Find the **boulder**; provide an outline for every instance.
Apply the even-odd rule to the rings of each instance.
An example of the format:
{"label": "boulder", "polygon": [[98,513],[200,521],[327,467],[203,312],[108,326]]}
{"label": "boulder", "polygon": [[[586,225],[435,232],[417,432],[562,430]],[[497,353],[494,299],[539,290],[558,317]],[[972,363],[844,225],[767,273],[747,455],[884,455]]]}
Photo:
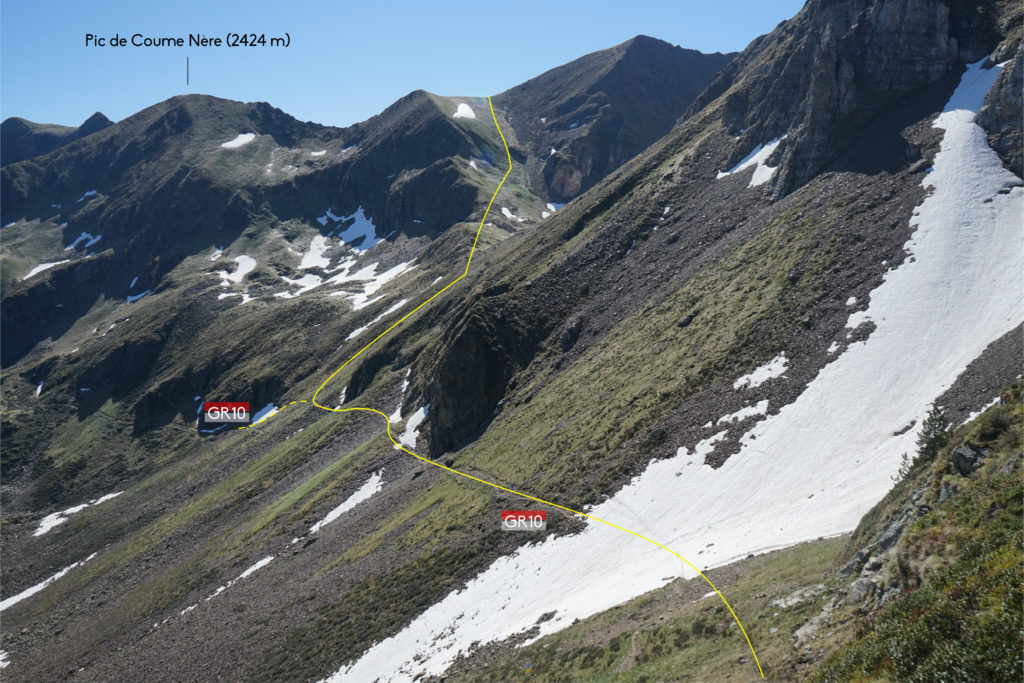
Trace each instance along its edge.
{"label": "boulder", "polygon": [[953,463],[959,475],[966,477],[970,476],[981,464],[981,460],[983,456],[982,452],[968,445],[964,445],[953,450],[952,455]]}
{"label": "boulder", "polygon": [[874,593],[876,586],[872,580],[865,578],[859,578],[851,584],[847,591],[845,602],[848,605],[856,605],[862,603]]}

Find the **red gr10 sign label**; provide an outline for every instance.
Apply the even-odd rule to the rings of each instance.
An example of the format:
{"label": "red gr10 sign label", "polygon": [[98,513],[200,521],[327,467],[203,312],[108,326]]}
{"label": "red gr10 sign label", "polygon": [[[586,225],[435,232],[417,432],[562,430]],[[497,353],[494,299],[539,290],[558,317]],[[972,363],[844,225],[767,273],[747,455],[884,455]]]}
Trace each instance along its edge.
{"label": "red gr10 sign label", "polygon": [[546,519],[547,513],[543,510],[503,510],[501,513],[502,525],[502,529],[508,531],[540,531],[546,529]]}
{"label": "red gr10 sign label", "polygon": [[249,423],[249,403],[243,402],[204,402],[204,408],[205,420],[209,423]]}

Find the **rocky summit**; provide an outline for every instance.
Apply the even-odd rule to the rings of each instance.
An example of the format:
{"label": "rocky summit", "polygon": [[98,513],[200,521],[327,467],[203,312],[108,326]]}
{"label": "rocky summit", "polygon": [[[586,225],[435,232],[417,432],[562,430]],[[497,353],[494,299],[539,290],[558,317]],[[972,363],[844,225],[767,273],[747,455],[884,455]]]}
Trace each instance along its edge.
{"label": "rocky summit", "polygon": [[[372,118],[344,129],[300,121],[272,105],[181,94],[114,123],[97,113],[76,129],[9,118],[0,127],[2,397],[0,665],[12,680],[778,680],[1019,680],[1024,539],[1019,531],[1024,185],[1021,175],[1021,10],[1004,0],[813,0],[740,53],[704,54],[645,36],[578,58],[492,97],[411,92]],[[503,531],[507,511],[528,511],[545,524],[516,534]],[[208,403],[249,404],[241,423],[218,422]]]}

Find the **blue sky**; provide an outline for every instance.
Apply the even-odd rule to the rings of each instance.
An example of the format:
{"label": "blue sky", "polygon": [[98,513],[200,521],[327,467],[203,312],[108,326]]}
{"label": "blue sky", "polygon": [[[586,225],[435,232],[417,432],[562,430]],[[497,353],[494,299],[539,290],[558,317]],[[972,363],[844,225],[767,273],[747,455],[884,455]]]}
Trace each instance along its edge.
{"label": "blue sky", "polygon": [[[298,118],[333,125],[347,125],[367,118],[408,92],[420,88],[444,95],[492,95],[584,54],[644,34],[704,52],[740,51],[753,39],[799,11],[803,0],[720,0],[716,2],[632,0],[480,2],[290,2],[254,0],[243,3],[186,0],[164,3],[133,1],[4,0],[0,6],[0,118],[19,116],[35,121],[77,125],[98,109],[115,121],[179,93],[203,93],[244,101],[265,100]],[[289,48],[86,47],[85,34],[162,37],[199,33],[220,37],[229,32],[292,36]],[[191,84],[186,86],[186,56],[190,64]]]}

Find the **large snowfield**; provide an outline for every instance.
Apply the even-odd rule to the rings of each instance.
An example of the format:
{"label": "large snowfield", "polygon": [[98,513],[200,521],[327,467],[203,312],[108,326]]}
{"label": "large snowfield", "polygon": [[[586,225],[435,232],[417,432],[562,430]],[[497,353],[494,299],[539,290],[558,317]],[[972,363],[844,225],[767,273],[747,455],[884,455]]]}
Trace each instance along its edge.
{"label": "large snowfield", "polygon": [[[820,372],[796,401],[754,426],[742,440],[742,449],[716,471],[688,452],[651,464],[642,475],[589,513],[666,544],[701,568],[720,566],[744,556],[850,531],[888,489],[903,452],[913,452],[916,430],[893,434],[926,414],[931,403],[986,346],[1022,321],[1020,293],[1024,287],[1024,239],[1021,228],[1024,194],[1016,176],[1005,170],[973,119],[1000,68],[985,69],[971,64],[935,126],[944,130],[941,149],[922,185],[934,188],[914,213],[908,258],[871,293],[869,307],[852,322],[870,319],[877,327],[867,340],[853,344]],[[501,640],[534,626],[543,613],[555,611],[555,617],[539,624],[541,636],[657,588],[676,576],[693,577],[695,572],[668,552],[598,522],[590,521],[582,534],[550,538],[501,558],[461,590],[453,592],[394,636],[374,645],[358,661],[334,674],[329,680],[413,680],[419,673],[440,674],[472,644]],[[737,657],[745,649],[737,639]]]}

